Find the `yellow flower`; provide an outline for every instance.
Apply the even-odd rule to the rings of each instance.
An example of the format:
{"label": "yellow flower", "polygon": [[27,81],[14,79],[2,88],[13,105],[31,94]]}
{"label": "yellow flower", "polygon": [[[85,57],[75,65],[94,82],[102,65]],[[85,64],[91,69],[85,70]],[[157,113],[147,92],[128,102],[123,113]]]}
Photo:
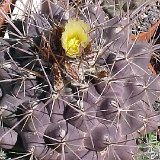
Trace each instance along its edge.
{"label": "yellow flower", "polygon": [[88,33],[90,28],[88,24],[84,23],[82,20],[70,19],[66,25],[65,24],[65,29],[63,33],[62,32],[62,37],[61,39],[62,43],[62,47],[63,47],[65,51],[67,56],[73,58],[79,57],[81,54],[81,47],[84,48],[86,48],[90,41],[90,39]]}

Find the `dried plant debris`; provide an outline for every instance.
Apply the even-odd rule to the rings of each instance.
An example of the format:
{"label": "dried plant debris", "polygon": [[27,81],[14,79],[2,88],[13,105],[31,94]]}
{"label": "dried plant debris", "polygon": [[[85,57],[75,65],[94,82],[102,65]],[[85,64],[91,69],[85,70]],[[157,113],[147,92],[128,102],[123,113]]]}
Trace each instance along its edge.
{"label": "dried plant debris", "polygon": [[160,142],[158,138],[159,134],[158,136],[158,131],[157,133],[155,132],[151,132],[149,133],[144,136],[137,139],[137,144],[139,145],[139,149],[140,151],[138,155],[137,156],[137,160],[156,160],[160,159],[160,152],[159,150],[160,146]]}
{"label": "dried plant debris", "polygon": [[136,35],[143,32],[147,32],[151,27],[152,26],[157,22],[159,21],[160,17],[160,5],[158,1],[156,2],[152,2],[152,4],[151,5],[147,5],[143,7],[142,8],[138,13],[138,14],[135,19],[133,24],[131,25],[132,27],[132,34],[135,34]]}
{"label": "dried plant debris", "polygon": [[[148,67],[153,57],[158,55],[160,48],[159,44],[154,42],[154,38],[150,41],[138,41],[130,39],[131,27],[135,21],[131,20],[133,13],[138,20],[139,15],[135,14],[137,8],[131,7],[131,2],[110,0],[105,2],[85,0],[86,1],[58,1],[42,0],[40,10],[34,9],[34,4],[30,1],[24,5],[25,9],[22,17],[13,20],[12,16],[8,17],[8,24],[5,37],[0,37],[0,128],[0,159],[31,160],[135,160],[140,153],[141,149],[140,138],[156,131],[160,125],[159,99],[160,95],[160,78],[157,71],[155,75],[149,67]],[[141,7],[146,5],[148,8],[147,13],[142,10],[141,15],[145,14],[149,17],[153,10],[156,12],[155,6],[147,6],[147,2],[142,2]],[[120,13],[114,10],[116,14],[111,14],[104,9],[105,4],[109,4],[118,9]]]}

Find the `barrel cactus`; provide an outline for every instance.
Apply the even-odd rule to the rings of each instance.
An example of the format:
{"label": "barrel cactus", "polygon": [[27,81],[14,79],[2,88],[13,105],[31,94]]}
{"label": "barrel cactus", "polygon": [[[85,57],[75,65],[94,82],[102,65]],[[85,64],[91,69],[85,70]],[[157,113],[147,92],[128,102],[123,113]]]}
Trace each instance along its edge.
{"label": "barrel cactus", "polygon": [[[159,51],[159,46],[158,41],[154,36],[149,41],[142,41],[134,40],[130,38],[133,29],[134,15],[138,16],[135,12],[141,7],[149,7],[149,1],[143,2],[139,8],[130,8],[131,4],[127,1],[122,4],[114,1],[100,2],[102,1],[56,1],[42,0],[39,11],[35,12],[30,9],[32,4],[26,6],[26,11],[21,19],[13,19],[7,16],[8,24],[5,37],[0,37],[1,44],[0,93],[1,120],[0,133],[0,146],[5,152],[9,156],[14,159],[64,160],[130,160],[135,159],[138,151],[137,139],[142,135],[156,130],[160,124],[160,117],[159,110],[154,108],[154,104],[160,95],[160,78],[157,70],[155,75],[147,65],[151,64],[151,59],[158,57]],[[106,9],[106,5],[110,6],[114,6],[119,4],[119,12],[112,13]]]}

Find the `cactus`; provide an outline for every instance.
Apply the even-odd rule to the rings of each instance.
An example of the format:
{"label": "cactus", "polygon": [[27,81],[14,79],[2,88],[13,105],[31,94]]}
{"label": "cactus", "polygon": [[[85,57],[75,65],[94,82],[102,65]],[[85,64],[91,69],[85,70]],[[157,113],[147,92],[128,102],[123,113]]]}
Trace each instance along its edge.
{"label": "cactus", "polygon": [[[160,78],[157,70],[155,75],[148,67],[152,59],[159,59],[158,31],[149,41],[132,40],[130,36],[133,32],[133,25],[138,17],[137,12],[141,9],[150,7],[149,1],[142,2],[137,9],[135,1],[130,2],[106,1],[58,1],[42,0],[39,11],[31,11],[32,1],[25,6],[25,10],[21,19],[14,19],[7,16],[8,24],[5,37],[0,37],[1,44],[0,73],[0,104],[1,110],[0,145],[4,156],[12,159],[59,160],[127,160],[135,159],[138,153],[138,148],[137,139],[143,135],[156,131],[160,123],[160,117],[159,110],[155,108],[154,104],[158,99],[160,95]],[[115,13],[111,13],[108,8],[116,7]],[[154,1],[153,4],[158,7],[158,2]]]}

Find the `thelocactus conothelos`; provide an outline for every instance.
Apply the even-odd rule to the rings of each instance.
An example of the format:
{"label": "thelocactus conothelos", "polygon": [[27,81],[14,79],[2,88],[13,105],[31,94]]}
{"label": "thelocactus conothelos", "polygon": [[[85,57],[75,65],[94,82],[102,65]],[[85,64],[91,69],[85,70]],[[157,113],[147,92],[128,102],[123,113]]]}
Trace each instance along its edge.
{"label": "thelocactus conothelos", "polygon": [[[150,47],[147,42],[138,42],[128,39],[130,31],[128,25],[128,19],[119,17],[109,18],[100,4],[92,3],[80,3],[77,7],[75,3],[70,3],[66,9],[62,2],[57,3],[48,1],[44,1],[43,5],[47,4],[49,10],[42,8],[41,14],[34,13],[30,16],[25,17],[24,21],[18,20],[14,21],[8,27],[9,39],[0,38],[3,45],[3,50],[1,56],[1,83],[2,95],[0,103],[1,108],[2,122],[5,126],[0,125],[0,147],[6,149],[12,149],[15,153],[15,148],[20,152],[19,159],[23,156],[28,158],[33,158],[42,160],[58,160],[62,159],[67,160],[104,160],[125,160],[132,159],[137,153],[137,148],[136,139],[139,135],[156,129],[160,121],[159,111],[155,110],[152,106],[157,97],[160,95],[160,86],[159,75],[153,75],[147,67],[152,54],[159,46]],[[65,17],[69,11],[69,18]],[[9,87],[4,87],[3,83]]]}

